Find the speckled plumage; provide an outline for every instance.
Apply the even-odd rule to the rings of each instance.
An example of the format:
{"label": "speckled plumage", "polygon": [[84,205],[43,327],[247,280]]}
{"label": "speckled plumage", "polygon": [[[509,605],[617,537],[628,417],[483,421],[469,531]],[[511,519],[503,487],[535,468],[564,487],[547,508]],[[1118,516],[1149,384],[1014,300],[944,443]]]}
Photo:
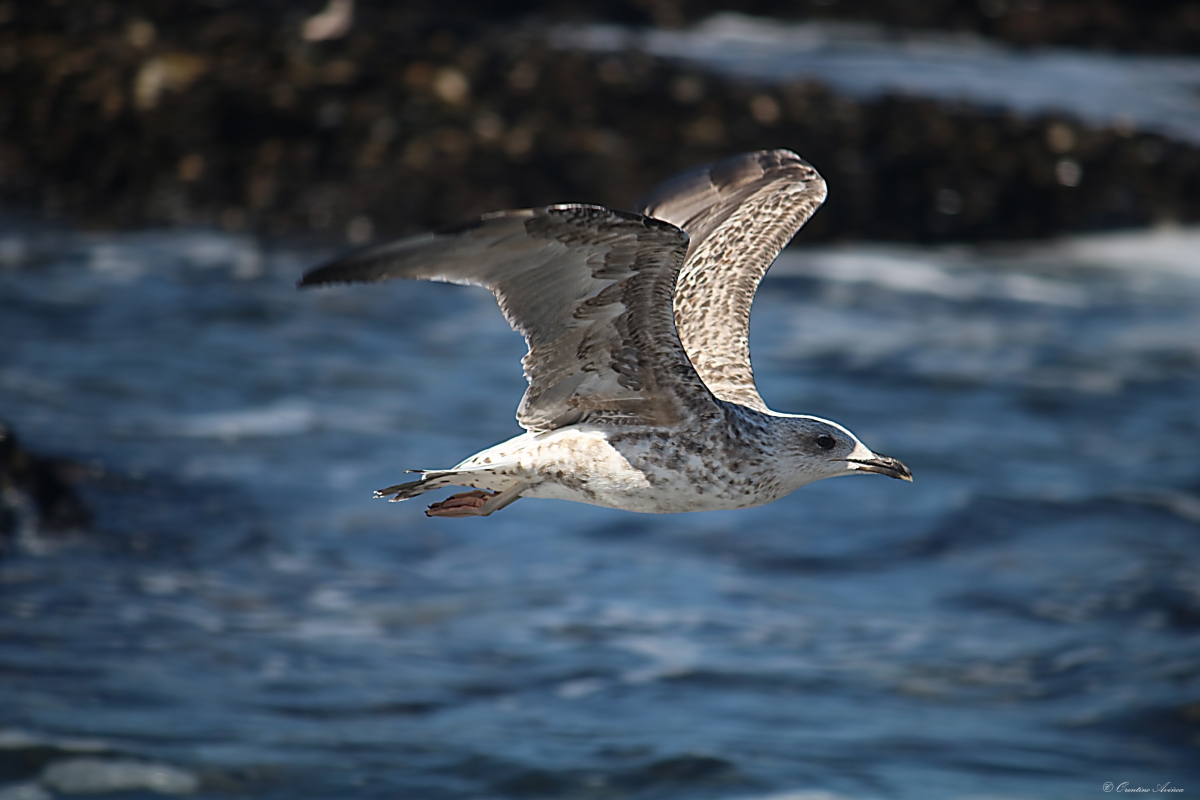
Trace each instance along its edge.
{"label": "speckled plumage", "polygon": [[632,214],[589,205],[561,205],[491,214],[461,226],[368,249],[307,273],[299,285],[409,278],[481,285],[491,289],[511,326],[525,336],[529,350],[522,362],[529,385],[516,416],[527,433],[478,453],[448,470],[421,470],[421,478],[376,492],[401,501],[447,485],[478,488],[430,507],[431,516],[485,516],[523,496],[561,499],[650,513],[742,508],[771,502],[814,480],[867,470],[911,480],[906,466],[866,449],[847,429],[822,419],[770,412],[755,388],[748,347],[749,314],[756,287],[776,255],[825,199],[825,184],[814,169],[788,150],[743,154],[683,175],[652,191]]}

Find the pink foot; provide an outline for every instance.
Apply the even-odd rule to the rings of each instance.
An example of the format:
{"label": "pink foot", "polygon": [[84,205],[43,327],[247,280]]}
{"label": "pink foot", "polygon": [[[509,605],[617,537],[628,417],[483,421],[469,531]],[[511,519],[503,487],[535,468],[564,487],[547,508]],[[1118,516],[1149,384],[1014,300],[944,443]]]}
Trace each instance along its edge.
{"label": "pink foot", "polygon": [[470,492],[454,495],[443,501],[430,505],[425,514],[431,517],[453,517],[484,516],[483,508],[486,502],[499,494],[481,490],[475,490]]}

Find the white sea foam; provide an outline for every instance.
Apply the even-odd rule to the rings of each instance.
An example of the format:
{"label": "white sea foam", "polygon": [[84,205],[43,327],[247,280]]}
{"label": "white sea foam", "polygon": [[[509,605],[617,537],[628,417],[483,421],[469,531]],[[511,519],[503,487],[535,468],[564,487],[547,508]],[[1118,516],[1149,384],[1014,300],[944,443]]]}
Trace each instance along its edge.
{"label": "white sea foam", "polygon": [[726,12],[688,30],[637,30],[606,26],[558,26],[550,37],[557,46],[604,52],[635,49],[741,77],[773,82],[812,78],[859,97],[894,92],[1005,107],[1022,113],[1063,112],[1097,125],[1120,123],[1200,143],[1200,104],[1196,100],[1195,87],[1200,84],[1200,58],[1121,55],[1054,48],[1028,50],[999,45],[974,37],[925,32],[895,33],[874,26],[812,22],[793,25]]}
{"label": "white sea foam", "polygon": [[[1200,340],[1192,334],[1200,320],[1200,267],[1194,254],[1200,251],[1200,230],[1182,228],[1071,237],[1053,242],[980,247],[921,248],[904,246],[862,245],[788,249],[772,269],[754,325],[758,331],[772,331],[760,352],[777,359],[802,361],[831,355],[860,370],[891,361],[926,377],[1096,394],[1112,393],[1129,384],[1170,377],[1200,358]],[[819,283],[815,294],[775,293],[770,277],[806,277]],[[1101,309],[1106,321],[1064,341],[1064,324],[1084,324],[1076,309]],[[902,295],[921,295],[946,302],[927,304],[919,315]],[[978,305],[981,299],[1029,305],[1028,310]],[[1065,345],[1073,352],[1070,358],[1052,355]],[[1134,309],[1160,308],[1162,313],[1148,314]]]}
{"label": "white sea foam", "polygon": [[1064,306],[1083,306],[1086,302],[1086,292],[1068,283],[1016,272],[981,272],[956,269],[952,260],[944,257],[930,258],[928,251],[910,256],[894,248],[887,249],[857,246],[852,248],[821,249],[810,251],[791,250],[784,253],[772,269],[772,276],[803,276],[836,282],[873,284],[892,291],[932,295],[954,300],[970,300],[988,298]]}
{"label": "white sea foam", "polygon": [[264,266],[262,253],[253,238],[246,236],[234,236],[214,234],[209,232],[196,232],[181,237],[177,245],[180,254],[190,266],[202,269],[229,267],[236,278],[245,279],[257,277],[262,274]]}
{"label": "white sea foam", "polygon": [[12,784],[0,787],[0,800],[53,800],[53,795],[39,784],[32,782]]}
{"label": "white sea foam", "polygon": [[119,283],[131,283],[142,277],[147,271],[149,263],[145,253],[135,247],[121,244],[115,241],[96,242],[89,250],[88,266],[92,271]]}
{"label": "white sea foam", "polygon": [[1200,280],[1200,227],[1165,227],[1148,231],[1134,231],[1100,234],[1070,238],[1048,248],[1050,253],[1059,255],[1063,259],[1080,264],[1122,270],[1152,271]]}
{"label": "white sea foam", "polygon": [[301,640],[323,640],[344,639],[377,640],[383,635],[383,628],[371,620],[336,617],[308,619],[300,621],[292,631],[292,635]]}
{"label": "white sea foam", "polygon": [[1145,230],[1071,236],[1048,242],[1027,242],[1003,246],[919,248],[901,245],[862,244],[827,247],[795,247],[785,250],[771,269],[771,277],[809,277],[829,282],[869,284],[892,291],[937,296],[952,300],[1000,299],[1057,306],[1078,307],[1088,305],[1098,286],[1078,270],[1101,268],[1131,280],[1130,290],[1138,291],[1148,277],[1184,278],[1193,289],[1192,281],[1200,281],[1200,227],[1174,227]]}
{"label": "white sea foam", "polygon": [[[129,283],[152,273],[161,273],[176,269],[208,271],[226,269],[232,277],[243,281],[260,277],[267,269],[267,258],[254,237],[199,230],[174,232],[141,232],[121,234],[93,234],[81,237],[80,246],[86,262],[92,272],[118,283]],[[0,241],[18,243],[0,247],[0,265],[4,265],[6,253],[13,266],[20,266],[27,258],[18,246],[28,249],[28,245],[15,237]]]}
{"label": "white sea foam", "polygon": [[616,638],[612,643],[617,646],[648,658],[652,663],[625,672],[621,678],[627,683],[642,683],[687,672],[699,663],[701,654],[699,646],[693,641],[677,636],[653,635],[655,636],[624,636]]}
{"label": "white sea foam", "polygon": [[100,739],[73,737],[63,737],[33,733],[19,729],[0,729],[0,750],[18,750],[39,747],[47,747],[68,752],[95,753],[113,749],[113,745]]}
{"label": "white sea foam", "polygon": [[27,240],[19,235],[14,234],[0,237],[0,269],[12,269],[22,266],[28,261],[30,248]]}
{"label": "white sea foam", "polygon": [[297,400],[287,400],[264,407],[198,413],[181,416],[163,424],[167,432],[186,437],[231,439],[249,437],[289,436],[307,432],[316,426],[318,417],[316,411],[310,404]]}
{"label": "white sea foam", "polygon": [[70,794],[92,794],[112,792],[145,790],[163,794],[191,794],[199,788],[199,781],[193,773],[169,765],[121,759],[70,758],[52,761],[42,773],[41,783],[57,791]]}

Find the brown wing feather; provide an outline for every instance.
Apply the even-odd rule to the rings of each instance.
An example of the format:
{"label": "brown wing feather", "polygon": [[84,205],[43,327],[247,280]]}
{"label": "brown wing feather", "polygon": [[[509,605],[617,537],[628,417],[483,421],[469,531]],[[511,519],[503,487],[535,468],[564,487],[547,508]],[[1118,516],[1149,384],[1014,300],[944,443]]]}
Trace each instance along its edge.
{"label": "brown wing feather", "polygon": [[565,205],[496,213],[451,230],[414,237],[368,249],[304,274],[299,286],[406,278],[478,285],[491,289],[511,326],[525,337],[530,350],[522,360],[529,385],[517,413],[518,421],[528,430],[548,430],[579,422],[677,424],[687,419],[716,413],[717,404],[688,361],[674,328],[672,304],[676,281],[687,248],[688,234],[673,225],[639,215],[586,205]]}
{"label": "brown wing feather", "polygon": [[691,171],[661,185],[639,202],[637,211],[683,228],[691,238],[686,260],[679,276],[674,301],[675,321],[681,341],[697,372],[712,392],[720,399],[767,411],[756,387],[749,355],[749,320],[756,287],[777,255],[826,198],[826,185],[816,170],[789,150],[773,150],[740,155]]}

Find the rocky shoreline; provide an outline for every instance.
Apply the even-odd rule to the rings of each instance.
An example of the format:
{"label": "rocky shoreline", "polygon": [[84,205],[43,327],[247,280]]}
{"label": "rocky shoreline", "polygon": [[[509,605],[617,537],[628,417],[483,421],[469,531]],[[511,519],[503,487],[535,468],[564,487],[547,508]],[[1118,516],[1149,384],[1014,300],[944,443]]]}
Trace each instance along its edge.
{"label": "rocky shoreline", "polygon": [[994,109],[901,97],[856,101],[809,82],[767,87],[710,74],[643,54],[600,55],[555,49],[531,26],[452,22],[366,5],[346,37],[307,43],[299,35],[305,11],[239,2],[217,9],[186,6],[156,16],[100,3],[72,6],[73,24],[9,5],[0,46],[0,207],[90,228],[196,225],[287,235],[314,233],[359,242],[438,226],[493,209],[570,201],[626,207],[655,182],[682,169],[743,150],[788,146],[817,166],[831,186],[830,199],[805,232],[805,241],[869,239],[929,242],[1032,238],[1068,232],[1200,221],[1200,148],[1126,127],[1088,128],[1061,116],[1021,117]]}

